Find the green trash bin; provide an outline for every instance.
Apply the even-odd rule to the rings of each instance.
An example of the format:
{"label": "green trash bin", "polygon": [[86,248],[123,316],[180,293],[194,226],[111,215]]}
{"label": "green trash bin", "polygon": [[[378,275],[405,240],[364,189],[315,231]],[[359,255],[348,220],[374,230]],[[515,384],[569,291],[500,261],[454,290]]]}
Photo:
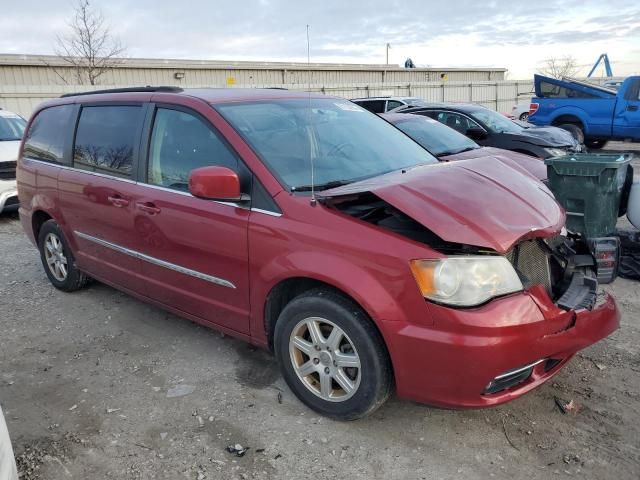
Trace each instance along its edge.
{"label": "green trash bin", "polygon": [[567,215],[566,227],[570,231],[580,233],[590,238],[607,236],[615,232],[622,193],[631,156],[627,154],[572,154],[546,159],[549,187],[565,210]]}

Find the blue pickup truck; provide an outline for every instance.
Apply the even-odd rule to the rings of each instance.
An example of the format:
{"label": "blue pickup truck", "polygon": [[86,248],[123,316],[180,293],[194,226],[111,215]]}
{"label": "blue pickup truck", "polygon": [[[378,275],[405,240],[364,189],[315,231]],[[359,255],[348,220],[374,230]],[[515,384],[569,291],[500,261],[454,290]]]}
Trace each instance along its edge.
{"label": "blue pickup truck", "polygon": [[628,140],[640,143],[640,76],[628,77],[617,90],[599,86],[577,80],[567,79],[561,80],[535,74],[534,79],[536,96],[532,99],[528,121],[536,125],[551,125],[563,128],[571,132],[577,140],[593,150],[601,148],[610,140]]}

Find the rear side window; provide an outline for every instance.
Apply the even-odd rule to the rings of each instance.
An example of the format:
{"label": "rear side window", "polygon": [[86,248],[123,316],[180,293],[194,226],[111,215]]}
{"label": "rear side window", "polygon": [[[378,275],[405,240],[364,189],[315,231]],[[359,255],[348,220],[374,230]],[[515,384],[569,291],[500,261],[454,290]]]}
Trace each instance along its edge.
{"label": "rear side window", "polygon": [[387,103],[387,111],[389,111],[402,106],[404,105],[403,103],[399,101],[389,100]]}
{"label": "rear side window", "polygon": [[360,106],[373,113],[385,113],[385,100],[368,100],[366,101],[357,102]]}
{"label": "rear side window", "polygon": [[543,97],[546,98],[599,98],[595,96],[578,90],[568,89],[564,87],[546,82],[540,82],[540,89]]}
{"label": "rear side window", "polygon": [[75,168],[122,177],[132,177],[134,148],[142,118],[142,106],[91,106],[82,108],[76,135],[73,158]]}
{"label": "rear side window", "polygon": [[33,121],[26,135],[24,150],[24,157],[56,163],[63,163],[64,149],[65,140],[68,136],[70,125],[71,116],[74,109],[74,105],[61,105],[48,108],[40,112]]}
{"label": "rear side window", "polygon": [[237,171],[238,162],[234,154],[207,123],[196,116],[182,111],[162,108],[158,108],[155,117],[149,153],[148,183],[178,190],[187,191],[190,172],[194,169],[205,166],[224,166]]}

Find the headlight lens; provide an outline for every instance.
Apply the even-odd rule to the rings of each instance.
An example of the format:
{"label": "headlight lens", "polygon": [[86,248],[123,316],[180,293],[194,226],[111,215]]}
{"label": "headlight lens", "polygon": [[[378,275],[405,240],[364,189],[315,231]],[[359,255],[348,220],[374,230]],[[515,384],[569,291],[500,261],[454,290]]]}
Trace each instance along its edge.
{"label": "headlight lens", "polygon": [[514,268],[506,258],[501,256],[461,256],[435,260],[414,260],[410,262],[412,272],[424,297],[437,302],[457,306],[471,306],[478,305],[498,296],[523,290],[523,286]]}
{"label": "headlight lens", "polygon": [[567,151],[564,150],[559,148],[546,148],[545,150],[550,156],[555,157],[562,156],[567,154]]}

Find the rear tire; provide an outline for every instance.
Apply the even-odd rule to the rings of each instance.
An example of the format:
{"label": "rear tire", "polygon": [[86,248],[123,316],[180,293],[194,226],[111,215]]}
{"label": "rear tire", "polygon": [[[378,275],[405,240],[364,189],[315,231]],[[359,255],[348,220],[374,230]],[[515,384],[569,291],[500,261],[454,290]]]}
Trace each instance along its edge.
{"label": "rear tire", "polygon": [[607,140],[593,139],[585,139],[585,144],[588,148],[593,150],[597,150],[601,149],[605,147],[607,143]]}
{"label": "rear tire", "polygon": [[522,121],[527,122],[528,120],[529,114],[528,112],[524,112],[519,116],[519,120]]}
{"label": "rear tire", "polygon": [[393,377],[387,350],[378,331],[363,310],[352,301],[328,289],[314,289],[295,298],[284,308],[275,326],[274,341],[275,354],[284,378],[291,390],[305,405],[323,415],[338,420],[354,420],[371,414],[385,402],[391,393]]}
{"label": "rear tire", "polygon": [[89,277],[77,269],[74,258],[67,241],[58,224],[53,220],[48,220],[42,224],[38,237],[38,245],[43,266],[46,274],[50,281],[56,288],[67,292],[71,292],[82,288],[90,281]]}
{"label": "rear tire", "polygon": [[585,139],[583,130],[581,126],[574,124],[565,123],[567,124],[562,124],[558,125],[558,127],[570,132],[580,145],[584,144]]}

